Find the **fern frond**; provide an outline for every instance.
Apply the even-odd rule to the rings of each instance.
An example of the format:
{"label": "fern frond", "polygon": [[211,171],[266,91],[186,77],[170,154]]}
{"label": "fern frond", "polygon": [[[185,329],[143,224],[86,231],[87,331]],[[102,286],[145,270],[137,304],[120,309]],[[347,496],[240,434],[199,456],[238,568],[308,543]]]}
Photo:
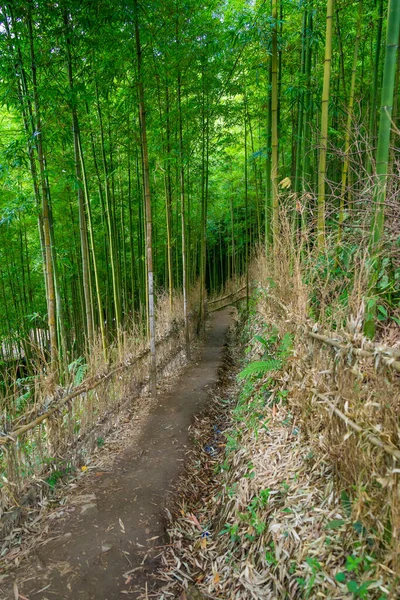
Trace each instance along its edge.
{"label": "fern frond", "polygon": [[279,356],[283,356],[281,357],[286,358],[290,355],[292,349],[293,343],[293,335],[288,332],[287,332],[282,338],[278,352]]}
{"label": "fern frond", "polygon": [[271,359],[266,361],[259,361],[251,363],[244,369],[238,374],[238,380],[245,380],[254,375],[262,376],[272,371],[277,370],[281,368],[282,364],[281,360],[275,359]]}

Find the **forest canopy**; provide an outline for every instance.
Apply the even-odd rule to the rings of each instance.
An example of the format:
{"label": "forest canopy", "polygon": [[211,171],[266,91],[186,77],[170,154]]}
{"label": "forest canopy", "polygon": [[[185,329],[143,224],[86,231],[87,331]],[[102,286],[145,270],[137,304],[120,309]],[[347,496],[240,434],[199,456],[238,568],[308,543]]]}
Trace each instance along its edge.
{"label": "forest canopy", "polygon": [[[243,273],[256,245],[273,258],[275,240],[282,238],[282,221],[290,223],[285,235],[315,271],[349,284],[362,259],[367,266],[365,332],[372,338],[380,322],[397,323],[400,278],[399,239],[399,40],[400,4],[394,0],[284,0],[195,2],[191,0],[148,2],[136,1],[15,0],[1,4],[0,49],[1,136],[0,141],[0,288],[2,363],[31,357],[34,347],[45,348],[46,360],[60,369],[89,350],[99,335],[104,349],[133,323],[152,328],[153,295],[183,289],[184,297],[199,282],[201,315],[207,291],[216,291],[233,275]],[[318,315],[318,291],[311,300],[313,315]],[[337,292],[346,303],[346,289],[339,283]]]}

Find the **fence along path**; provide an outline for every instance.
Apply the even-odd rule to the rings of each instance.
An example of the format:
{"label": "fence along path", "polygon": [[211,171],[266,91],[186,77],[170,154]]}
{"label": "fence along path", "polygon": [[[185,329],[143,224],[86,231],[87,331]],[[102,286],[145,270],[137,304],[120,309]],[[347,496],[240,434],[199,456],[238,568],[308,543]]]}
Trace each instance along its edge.
{"label": "fence along path", "polygon": [[[82,453],[86,454],[95,447],[98,439],[104,437],[111,428],[124,405],[139,395],[148,382],[150,349],[146,348],[138,354],[129,356],[106,372],[98,373],[66,393],[64,390],[48,399],[44,399],[34,411],[27,414],[22,425],[20,417],[9,432],[0,432],[0,472],[2,476],[0,495],[0,515],[1,519],[0,536],[4,537],[20,519],[26,507],[43,495],[48,487],[46,480],[55,472],[62,474],[72,467],[80,464]],[[160,374],[184,349],[185,337],[182,323],[175,322],[167,333],[157,340],[157,369]],[[197,326],[197,315],[190,319],[191,337],[194,337]]]}
{"label": "fence along path", "polygon": [[60,511],[63,515],[53,520],[43,519],[44,533],[34,550],[26,543],[26,557],[4,582],[0,579],[0,597],[8,600],[14,598],[13,582],[17,586],[19,597],[46,599],[107,598],[111,600],[122,597],[120,593],[135,597],[136,587],[144,588],[148,584],[149,597],[160,597],[153,589],[155,570],[159,563],[160,546],[168,542],[165,532],[165,506],[172,508],[168,496],[175,493],[177,478],[183,471],[187,453],[191,445],[193,418],[205,409],[212,391],[218,383],[226,354],[226,337],[231,320],[230,310],[215,314],[206,330],[205,337],[196,354],[196,360],[183,367],[182,371],[157,398],[149,397],[138,405],[135,418],[123,423],[113,437],[111,447],[105,447],[99,457],[91,463],[86,473],[67,489]]}
{"label": "fence along path", "polygon": [[[375,371],[382,366],[390,371],[400,374],[400,349],[392,348],[373,343],[365,339],[362,341],[365,347],[357,347],[354,341],[332,332],[324,332],[318,331],[318,323],[305,323],[302,329],[306,335],[322,345],[330,347],[337,355],[342,357],[347,356],[350,361],[353,357],[357,357],[372,360]],[[310,391],[314,398],[324,405],[349,428],[361,436],[372,445],[382,450],[388,455],[400,461],[400,449],[382,438],[386,437],[390,440],[390,436],[385,436],[384,432],[379,436],[358,424],[336,406],[333,400],[339,400],[340,396],[337,391],[326,393],[322,393],[313,387]],[[267,297],[275,304],[281,308],[290,320],[290,312],[287,306],[272,294]]]}

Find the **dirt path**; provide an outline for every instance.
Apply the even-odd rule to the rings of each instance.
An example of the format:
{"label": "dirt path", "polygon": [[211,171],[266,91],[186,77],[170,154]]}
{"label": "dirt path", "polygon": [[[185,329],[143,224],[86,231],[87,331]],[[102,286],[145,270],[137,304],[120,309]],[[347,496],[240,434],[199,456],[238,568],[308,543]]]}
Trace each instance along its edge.
{"label": "dirt path", "polygon": [[148,588],[149,595],[155,584],[153,575],[157,565],[159,549],[166,541],[163,521],[166,498],[173,490],[174,482],[182,469],[189,436],[188,429],[194,415],[200,412],[206,403],[209,391],[217,381],[230,316],[229,309],[215,314],[197,364],[188,365],[175,382],[171,390],[154,402],[136,440],[127,443],[107,472],[92,473],[80,483],[68,502],[71,513],[49,531],[48,542],[40,546],[27,562],[23,563],[7,589],[3,589],[3,598],[14,599],[17,594],[30,600],[60,599],[81,600],[108,600],[140,597],[138,590]]}

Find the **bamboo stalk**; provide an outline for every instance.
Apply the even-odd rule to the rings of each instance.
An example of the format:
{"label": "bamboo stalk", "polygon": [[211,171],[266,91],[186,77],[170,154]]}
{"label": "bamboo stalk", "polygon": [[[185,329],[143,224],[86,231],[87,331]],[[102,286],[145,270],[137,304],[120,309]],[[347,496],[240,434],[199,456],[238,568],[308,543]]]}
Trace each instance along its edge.
{"label": "bamboo stalk", "polygon": [[344,151],[344,160],[342,169],[341,186],[340,202],[338,224],[338,232],[337,241],[339,245],[341,242],[345,208],[345,201],[346,187],[348,179],[350,145],[352,122],[354,110],[354,105],[356,81],[356,76],[359,45],[361,36],[361,32],[363,12],[363,1],[359,0],[359,5],[356,36],[355,43],[353,61],[352,73],[348,107],[347,110],[347,116]]}
{"label": "bamboo stalk", "polygon": [[[341,341],[330,338],[328,336],[315,333],[316,332],[309,331],[308,334],[311,337],[338,349],[341,350],[349,350],[353,353],[364,358],[375,358],[376,353],[371,351],[344,345]],[[396,371],[400,373],[400,361],[394,360],[389,357],[383,355],[381,351],[379,353],[386,366],[393,368]],[[378,352],[378,349],[375,350]]]}
{"label": "bamboo stalk", "polygon": [[278,59],[277,12],[277,0],[272,0],[272,20],[273,24],[272,35],[271,80],[271,180],[272,202],[272,213],[271,217],[272,233],[272,243],[276,243],[278,232],[278,219],[279,203],[278,180],[279,145],[278,134],[278,105],[279,101],[278,94]]}
{"label": "bamboo stalk", "polygon": [[247,284],[245,285],[239,289],[224,296],[211,300],[208,301],[208,304],[212,304],[223,300],[236,294],[246,289],[247,285]]}
{"label": "bamboo stalk", "polygon": [[155,334],[155,315],[154,292],[153,249],[153,230],[152,205],[150,183],[150,173],[148,149],[145,101],[145,95],[142,70],[142,49],[140,39],[139,12],[138,1],[134,0],[134,5],[135,17],[134,21],[136,48],[137,63],[139,115],[140,135],[143,171],[144,202],[145,206],[146,252],[148,306],[148,322],[150,342],[150,352],[151,356],[150,367],[150,382],[151,392],[153,397],[157,397],[157,374],[156,357]]}
{"label": "bamboo stalk", "polygon": [[313,391],[314,395],[327,404],[332,411],[342,420],[346,423],[346,425],[361,435],[365,436],[366,439],[372,444],[382,449],[387,453],[400,461],[400,450],[387,444],[377,437],[364,429],[348,417],[341,411],[330,401],[324,396],[318,392],[314,388]]}
{"label": "bamboo stalk", "polygon": [[[369,247],[371,263],[369,278],[369,296],[374,296],[379,275],[381,254],[384,230],[386,193],[388,177],[389,151],[392,122],[391,118],[394,98],[394,86],[396,78],[397,52],[397,45],[399,40],[400,24],[400,0],[389,0],[388,8],[386,46],[381,99],[381,107],[378,136],[378,144],[376,152],[376,179],[374,186],[372,202],[374,211],[372,221]],[[367,336],[373,339],[375,331],[376,302],[368,311],[364,328]]]}
{"label": "bamboo stalk", "polygon": [[327,0],[326,29],[326,37],[323,86],[321,114],[321,122],[320,145],[318,175],[318,191],[317,206],[318,210],[317,221],[317,233],[318,249],[323,250],[325,246],[325,194],[326,172],[326,163],[328,140],[329,108],[330,79],[332,54],[332,27],[334,0]]}
{"label": "bamboo stalk", "polygon": [[[400,373],[400,360],[395,360],[389,356],[385,356],[385,354],[389,354],[393,351],[396,356],[398,356],[396,349],[387,348],[383,349],[377,348],[372,346],[372,350],[367,350],[343,344],[342,340],[339,340],[324,334],[320,334],[310,330],[311,331],[307,331],[307,335],[340,350],[349,350],[353,353],[364,358],[375,358],[378,353],[387,367],[392,367],[395,371]],[[276,297],[270,294],[268,297],[284,310],[284,312],[289,313],[288,308]]]}

